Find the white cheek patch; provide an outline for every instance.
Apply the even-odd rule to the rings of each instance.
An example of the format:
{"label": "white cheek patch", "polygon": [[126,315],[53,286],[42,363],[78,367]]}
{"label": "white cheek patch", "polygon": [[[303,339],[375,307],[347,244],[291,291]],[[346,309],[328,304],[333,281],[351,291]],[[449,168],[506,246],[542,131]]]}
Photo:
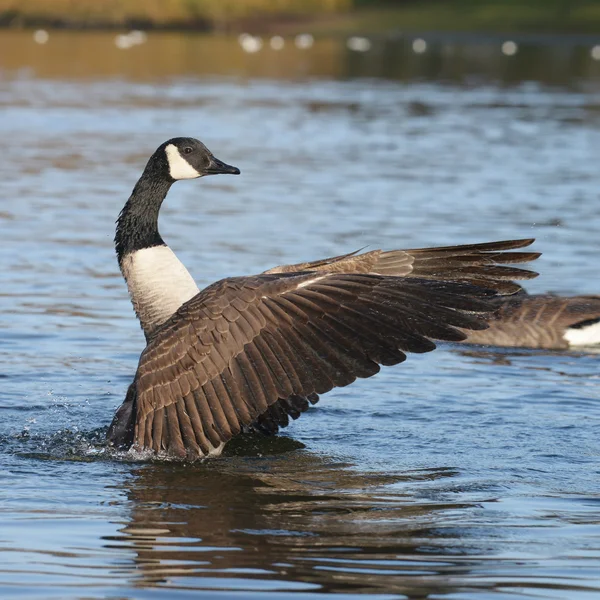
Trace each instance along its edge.
{"label": "white cheek patch", "polygon": [[184,159],[175,145],[170,144],[166,146],[166,151],[169,167],[169,172],[171,177],[176,180],[200,178],[201,174],[195,169]]}

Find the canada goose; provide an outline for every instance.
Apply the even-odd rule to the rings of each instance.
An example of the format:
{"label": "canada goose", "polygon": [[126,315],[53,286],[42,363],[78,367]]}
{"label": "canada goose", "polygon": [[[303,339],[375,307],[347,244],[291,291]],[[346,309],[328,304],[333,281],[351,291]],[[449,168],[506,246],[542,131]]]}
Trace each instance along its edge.
{"label": "canada goose", "polygon": [[191,459],[219,454],[226,442],[250,425],[267,432],[275,432],[317,400],[319,394],[351,383],[358,377],[370,377],[379,371],[379,365],[394,365],[406,359],[405,352],[429,352],[436,347],[432,340],[462,341],[467,336],[459,329],[484,330],[490,299],[498,293],[510,294],[522,289],[512,279],[528,279],[538,275],[530,271],[501,265],[527,262],[540,256],[531,252],[505,252],[531,245],[531,239],[450,247],[355,253],[308,263],[277,267],[257,276],[226,278],[199,291],[191,276],[162,239],[157,228],[160,207],[174,181],[221,173],[239,174],[239,170],[216,159],[200,141],[190,138],[174,138],[162,144],[151,157],[118,218],[115,240],[118,261],[147,341],[132,384],[108,431],[108,440],[118,447]]}
{"label": "canada goose", "polygon": [[529,295],[524,292],[507,298],[501,297],[493,300],[496,309],[489,323],[490,327],[484,331],[467,331],[468,338],[463,343],[514,347],[523,347],[547,349],[566,349],[600,344],[600,296],[585,296],[563,297],[549,294],[537,295]]}

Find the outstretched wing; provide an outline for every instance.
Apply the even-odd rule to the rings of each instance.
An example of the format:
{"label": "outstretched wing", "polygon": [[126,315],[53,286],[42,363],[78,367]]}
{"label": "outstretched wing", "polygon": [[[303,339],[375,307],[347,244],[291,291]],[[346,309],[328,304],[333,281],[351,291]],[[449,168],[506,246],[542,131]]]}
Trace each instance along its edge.
{"label": "outstretched wing", "polygon": [[463,283],[433,281],[367,274],[306,274],[268,275],[224,280],[208,288],[187,303],[160,329],[142,354],[135,381],[137,401],[134,443],[136,447],[192,458],[208,454],[252,423],[278,401],[293,396],[310,397],[353,382],[358,377],[370,377],[379,371],[379,365],[393,365],[405,360],[405,352],[427,352],[436,348],[432,339],[458,341],[466,337],[460,329],[481,329],[487,326],[481,315],[490,309],[489,299],[495,292]]}
{"label": "outstretched wing", "polygon": [[510,268],[498,265],[517,264],[532,261],[539,257],[540,253],[530,252],[506,252],[527,247],[533,243],[533,239],[515,240],[467,245],[431,248],[387,251],[375,250],[360,254],[353,253],[316,261],[276,267],[265,273],[285,273],[311,271],[334,273],[372,273],[385,275],[442,280],[457,280],[495,289],[501,294],[512,294],[522,289],[513,279],[529,279],[535,277],[536,273],[517,268]]}
{"label": "outstretched wing", "polygon": [[407,352],[425,352],[435,349],[433,340],[462,341],[466,336],[463,330],[483,330],[496,293],[510,293],[520,287],[511,280],[535,277],[535,273],[506,265],[535,259],[538,253],[505,251],[530,245],[531,239],[466,246],[386,252],[378,251],[355,256],[351,255],[310,263],[310,271],[288,273],[286,267],[255,277],[227,279],[210,286],[186,303],[157,331],[142,354],[136,376],[128,395],[131,407],[134,446],[188,458],[207,455],[252,423],[271,431],[287,422],[287,415],[298,416],[317,395],[379,372],[379,365],[392,365],[404,361]]}

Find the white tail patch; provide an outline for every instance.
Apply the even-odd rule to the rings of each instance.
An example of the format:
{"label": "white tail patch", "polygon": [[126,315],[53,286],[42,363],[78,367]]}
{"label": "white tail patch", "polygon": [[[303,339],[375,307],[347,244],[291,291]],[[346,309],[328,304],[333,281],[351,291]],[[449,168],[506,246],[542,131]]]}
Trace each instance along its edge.
{"label": "white tail patch", "polygon": [[600,321],[587,326],[579,328],[567,328],[564,335],[565,340],[569,343],[570,346],[590,346],[600,344]]}
{"label": "white tail patch", "polygon": [[176,146],[172,144],[168,144],[165,149],[169,166],[169,172],[171,177],[176,180],[200,178],[202,174],[195,170],[190,164],[181,154]]}
{"label": "white tail patch", "polygon": [[170,317],[180,306],[198,293],[199,289],[190,274],[168,246],[163,245],[142,249],[127,255],[123,259],[121,265],[135,311],[147,336]]}

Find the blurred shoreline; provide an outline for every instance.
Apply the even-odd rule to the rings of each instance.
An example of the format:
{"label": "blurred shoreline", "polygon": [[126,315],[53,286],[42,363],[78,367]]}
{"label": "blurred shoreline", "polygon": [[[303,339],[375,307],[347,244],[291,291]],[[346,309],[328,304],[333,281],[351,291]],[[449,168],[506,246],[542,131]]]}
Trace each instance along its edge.
{"label": "blurred shoreline", "polygon": [[[1,75],[3,80],[16,78],[22,82],[25,102],[30,102],[27,82],[37,78],[67,81],[119,81],[154,82],[167,80],[184,82],[202,77],[251,81],[266,80],[270,81],[345,80],[364,78],[403,82],[442,82],[468,86],[490,84],[506,86],[520,85],[524,82],[575,89],[600,90],[600,54],[592,36],[513,35],[510,40],[495,34],[461,33],[431,33],[420,36],[390,34],[366,37],[318,36],[306,46],[306,36],[242,36],[188,32],[131,32],[127,34],[87,31],[39,31],[32,33],[28,31],[5,31],[0,37]],[[428,115],[432,109],[415,100],[414,115]],[[187,105],[185,96],[170,100],[180,108]],[[595,119],[599,109],[595,106],[585,118]],[[350,111],[354,110],[355,101],[351,98],[344,105]],[[310,109],[316,112],[326,110],[317,102]],[[151,91],[147,102],[154,102]]]}
{"label": "blurred shoreline", "polygon": [[39,28],[75,30],[122,30],[126,29],[239,33],[295,35],[302,32],[320,35],[378,34],[388,31],[420,31],[541,34],[584,34],[600,36],[600,0],[587,0],[578,2],[529,0],[518,2],[511,0],[424,0],[420,2],[373,0],[255,0],[242,2],[231,0],[193,0],[174,2],[151,3],[140,0],[124,0],[120,2],[60,0],[0,0],[0,27],[6,29],[24,29]]}

